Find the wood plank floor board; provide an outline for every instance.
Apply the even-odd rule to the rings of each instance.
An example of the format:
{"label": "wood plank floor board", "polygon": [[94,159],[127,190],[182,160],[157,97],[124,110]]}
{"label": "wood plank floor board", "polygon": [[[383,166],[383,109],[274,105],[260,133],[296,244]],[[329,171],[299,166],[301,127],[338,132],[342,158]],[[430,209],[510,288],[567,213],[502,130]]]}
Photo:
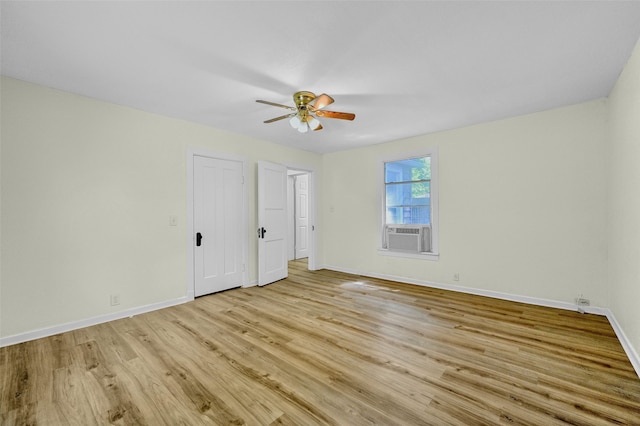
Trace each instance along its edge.
{"label": "wood plank floor board", "polygon": [[[449,370],[445,375],[446,382],[456,389],[469,395],[475,395],[482,394],[485,403],[492,397],[501,400],[520,401],[519,407],[525,410],[545,414],[550,417],[558,417],[570,424],[588,424],[588,418],[578,411],[574,413],[573,399],[566,399],[566,393],[562,393],[552,388],[546,388],[539,383],[535,388],[527,386],[516,389],[505,387],[505,382],[484,375],[480,376],[474,374],[469,370]],[[514,407],[511,403],[508,410],[510,417],[514,417],[515,412]],[[593,407],[598,404],[598,400],[592,400],[588,403]],[[598,414],[604,417],[606,409]]]}
{"label": "wood plank floor board", "polygon": [[[296,354],[296,358],[307,358],[312,359],[310,358],[315,358],[315,363],[318,364],[319,362],[318,358],[317,358],[315,353],[312,353],[311,356],[305,355],[299,352]],[[286,327],[290,322],[283,318],[282,323]],[[326,367],[324,368],[328,371],[332,371],[332,369]],[[308,341],[308,336],[306,338],[307,344],[308,346],[309,339]],[[294,321],[291,321],[291,323],[295,324],[298,322]],[[323,346],[327,344],[323,342]],[[267,314],[270,315],[274,315],[272,314]],[[324,340],[323,338],[320,340]],[[290,357],[290,354],[286,354],[289,355]]]}
{"label": "wood plank floor board", "polygon": [[4,425],[204,425],[217,424],[276,425],[620,425],[640,425],[640,382],[606,318],[553,309],[330,271],[307,271],[304,262],[291,262],[289,278],[268,286],[237,289],[199,298],[190,303],[0,349],[0,423]]}
{"label": "wood plank floor board", "polygon": [[[287,345],[291,338],[279,339],[273,338],[270,330],[261,328],[259,321],[244,319],[238,317],[232,318],[231,312],[227,311],[225,316],[220,316],[218,320],[233,329],[241,329],[242,340],[235,342],[227,340],[224,344],[225,348],[231,347],[235,344],[245,345],[249,348],[253,348],[252,363],[262,371],[267,370],[271,372],[267,376],[281,386],[295,386],[296,391],[300,393],[310,400],[318,400],[338,411],[353,413],[359,412],[357,405],[353,405],[351,399],[336,393],[328,386],[334,373],[332,369],[324,365],[316,359],[312,362],[306,356],[295,349],[291,350]],[[388,419],[379,417],[373,423],[388,423]],[[289,359],[288,363],[282,367],[281,359]],[[325,418],[323,423],[329,422],[329,419]],[[232,326],[235,321],[237,327]],[[299,378],[305,378],[302,382]],[[362,419],[367,418],[363,414]]]}
{"label": "wood plank floor board", "polygon": [[[216,370],[206,371],[208,367],[215,359],[201,357],[206,364],[203,370],[191,360],[191,352],[195,358],[200,348],[196,345],[191,348],[178,344],[175,340],[165,341],[163,332],[149,328],[150,334],[145,334],[141,328],[127,333],[134,340],[130,343],[141,356],[126,363],[129,368],[142,374],[139,386],[141,390],[151,387],[157,396],[152,400],[158,405],[164,421],[154,424],[178,424],[173,417],[179,413],[179,419],[188,418],[183,424],[196,424],[211,423],[217,415],[216,421],[226,424],[241,423],[231,415],[234,411],[227,402],[231,399],[226,388],[220,380],[220,373]],[[171,354],[163,350],[164,346],[176,348]],[[136,373],[135,378],[141,377]],[[216,375],[210,372],[216,371]]]}
{"label": "wood plank floor board", "polygon": [[169,391],[170,388],[156,378],[154,374],[148,369],[144,361],[136,359],[119,364],[113,370],[120,379],[122,386],[131,390],[130,394],[134,403],[139,409],[146,422],[151,425],[160,424],[186,425],[205,422],[207,417],[190,408],[189,404],[177,395]]}
{"label": "wood plank floor board", "polygon": [[[247,339],[248,330],[243,328],[242,339],[236,339],[231,335],[209,336],[207,347],[215,353],[236,375],[231,377],[236,381],[240,379],[248,382],[250,388],[261,387],[263,396],[273,399],[277,399],[297,408],[306,411],[306,416],[315,411],[312,404],[300,396],[311,381],[300,382],[298,375],[291,376],[295,379],[295,388],[299,393],[291,391],[290,384],[277,378],[277,366],[282,363],[278,358],[270,356],[269,352],[264,350],[264,346],[269,343],[261,335],[253,345]],[[186,331],[201,341],[205,338],[197,330],[184,326],[184,331]],[[220,316],[219,323],[224,323],[227,327],[229,320],[224,316]],[[217,366],[216,375],[220,372],[223,366]],[[316,417],[322,419],[321,413],[315,413]],[[245,361],[250,361],[251,366],[246,365]],[[324,422],[330,420],[326,418]],[[289,413],[291,418],[290,406]]]}

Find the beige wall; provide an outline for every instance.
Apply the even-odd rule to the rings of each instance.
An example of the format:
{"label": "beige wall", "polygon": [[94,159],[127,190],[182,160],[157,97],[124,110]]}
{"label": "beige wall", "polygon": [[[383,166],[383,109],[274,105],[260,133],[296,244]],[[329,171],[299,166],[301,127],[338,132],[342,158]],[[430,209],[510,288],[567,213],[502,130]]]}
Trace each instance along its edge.
{"label": "beige wall", "polygon": [[[186,122],[147,113],[7,78],[2,78],[2,188],[2,264],[0,294],[0,337],[4,337],[184,297],[186,293],[186,164],[187,146],[228,154],[244,156],[247,160],[248,205],[250,236],[257,227],[255,211],[255,163],[259,159],[316,168],[320,177],[321,156],[309,152],[297,150]],[[256,240],[249,238],[250,281],[257,278]],[[120,294],[121,306],[110,307],[110,294]],[[178,227],[169,227],[169,215],[178,215]]]}
{"label": "beige wall", "polygon": [[[605,203],[606,105],[604,99],[564,108],[353,150],[324,155],[324,255],[326,266],[368,274],[401,277],[413,280],[465,286],[471,288],[571,303],[580,292],[596,306],[608,307],[606,285],[606,207]],[[380,256],[375,249],[379,246],[380,178],[379,169],[385,155],[418,154],[427,147],[438,147],[440,176],[440,260],[432,261]],[[454,273],[460,273],[460,282],[453,282]]]}
{"label": "beige wall", "polygon": [[640,157],[640,44],[639,42],[609,98],[610,136],[610,143],[609,221],[609,248],[608,289],[610,293],[610,307],[628,339],[635,349],[636,354],[640,353]]}

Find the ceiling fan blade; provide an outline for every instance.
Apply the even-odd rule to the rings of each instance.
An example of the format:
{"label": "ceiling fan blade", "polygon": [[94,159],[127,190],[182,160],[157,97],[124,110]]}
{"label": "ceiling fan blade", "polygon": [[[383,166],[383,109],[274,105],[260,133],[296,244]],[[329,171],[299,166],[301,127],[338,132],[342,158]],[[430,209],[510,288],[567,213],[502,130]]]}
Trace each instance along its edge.
{"label": "ceiling fan blade", "polygon": [[312,101],[312,105],[314,110],[318,110],[323,108],[333,103],[334,99],[328,95],[326,94],[321,94]]}
{"label": "ceiling fan blade", "polygon": [[261,100],[256,100],[256,102],[273,106],[284,108],[295,111],[296,110],[298,110],[294,107],[293,107],[281,104],[275,103],[269,101]]}
{"label": "ceiling fan blade", "polygon": [[297,114],[295,113],[291,113],[293,114],[288,114],[274,118],[264,121],[264,123],[270,123],[288,118],[292,117]]}
{"label": "ceiling fan blade", "polygon": [[352,120],[355,118],[355,114],[351,113],[342,112],[330,111],[325,111],[321,110],[315,112],[317,116],[322,117],[330,118],[334,118],[346,120]]}

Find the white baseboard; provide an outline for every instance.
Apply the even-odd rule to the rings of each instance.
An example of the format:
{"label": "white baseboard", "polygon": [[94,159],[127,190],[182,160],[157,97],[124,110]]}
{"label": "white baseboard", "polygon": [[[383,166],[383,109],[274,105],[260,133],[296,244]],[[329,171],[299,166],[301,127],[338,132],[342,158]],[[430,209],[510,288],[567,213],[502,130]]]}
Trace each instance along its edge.
{"label": "white baseboard", "polygon": [[160,309],[185,303],[192,300],[187,297],[180,298],[158,303],[127,309],[125,310],[81,320],[44,328],[28,332],[0,338],[0,347],[7,346],[58,334],[115,320],[142,314]]}
{"label": "white baseboard", "polygon": [[609,309],[606,309],[607,312],[606,315],[619,340],[638,376],[640,379],[640,357],[628,339],[622,328],[621,328],[614,315]]}
{"label": "white baseboard", "polygon": [[[556,308],[574,311],[578,310],[577,306],[571,303],[506,293],[472,288],[460,286],[413,279],[405,277],[383,274],[369,273],[338,267],[323,265],[324,269],[358,275],[423,286],[483,296],[541,306]],[[606,316],[610,323],[637,374],[640,378],[640,358],[621,328],[612,312],[608,308],[604,308],[592,306],[586,306],[581,308],[587,313]]]}

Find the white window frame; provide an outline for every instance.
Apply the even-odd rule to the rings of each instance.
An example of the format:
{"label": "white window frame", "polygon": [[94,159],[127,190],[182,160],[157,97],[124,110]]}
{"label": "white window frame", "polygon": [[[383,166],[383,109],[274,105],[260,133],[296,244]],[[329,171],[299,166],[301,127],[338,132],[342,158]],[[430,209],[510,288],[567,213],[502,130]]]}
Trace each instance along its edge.
{"label": "white window frame", "polygon": [[[432,147],[415,153],[407,153],[386,157],[380,160],[378,175],[378,182],[380,189],[379,238],[378,255],[388,256],[409,258],[435,261],[439,259],[439,182],[438,147]],[[386,188],[384,175],[385,163],[406,160],[421,157],[430,157],[431,173],[430,191],[431,215],[431,252],[425,253],[409,253],[389,250],[382,247],[386,223]]]}

